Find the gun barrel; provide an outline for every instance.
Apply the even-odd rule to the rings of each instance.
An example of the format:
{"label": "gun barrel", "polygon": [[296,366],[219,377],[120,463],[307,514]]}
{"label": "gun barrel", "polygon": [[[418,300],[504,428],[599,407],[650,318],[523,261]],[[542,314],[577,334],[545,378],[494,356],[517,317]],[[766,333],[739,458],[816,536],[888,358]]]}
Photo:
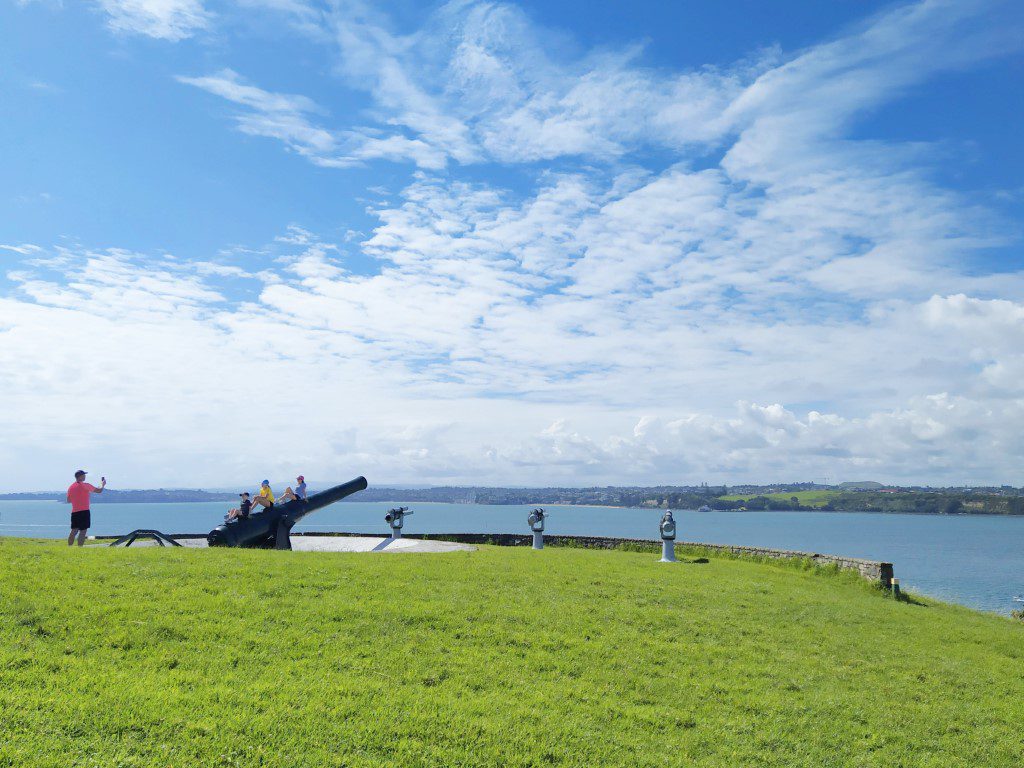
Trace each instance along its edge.
{"label": "gun barrel", "polygon": [[267,547],[274,546],[278,530],[283,523],[288,530],[298,521],[310,513],[336,502],[352,494],[365,489],[368,485],[366,478],[361,476],[350,481],[311,495],[305,500],[297,499],[275,506],[267,510],[255,511],[247,518],[219,525],[209,533],[207,538],[210,546],[246,547]]}

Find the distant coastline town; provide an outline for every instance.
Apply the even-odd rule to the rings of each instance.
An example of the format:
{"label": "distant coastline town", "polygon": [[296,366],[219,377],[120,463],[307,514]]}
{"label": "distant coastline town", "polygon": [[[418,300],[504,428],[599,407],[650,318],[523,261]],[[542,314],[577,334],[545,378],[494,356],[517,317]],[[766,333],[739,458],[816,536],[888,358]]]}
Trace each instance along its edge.
{"label": "distant coastline town", "polygon": [[[760,485],[719,485],[628,487],[613,486],[580,488],[562,487],[519,488],[451,486],[418,488],[371,487],[345,502],[430,502],[498,505],[579,505],[645,508],[699,509],[723,511],[846,511],[935,514],[973,514],[1024,515],[1024,489],[1010,486],[968,488],[964,487],[890,486],[875,482],[852,482],[835,485],[804,483]],[[237,501],[237,493],[192,489],[108,490],[95,503],[171,503]],[[0,501],[64,501],[64,492],[0,493]]]}

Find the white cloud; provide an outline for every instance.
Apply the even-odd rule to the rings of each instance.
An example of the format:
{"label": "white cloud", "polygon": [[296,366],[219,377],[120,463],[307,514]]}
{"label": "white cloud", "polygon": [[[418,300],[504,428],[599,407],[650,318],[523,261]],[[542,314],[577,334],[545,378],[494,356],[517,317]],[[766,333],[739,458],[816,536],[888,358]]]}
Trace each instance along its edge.
{"label": "white cloud", "polygon": [[43,250],[39,246],[32,244],[24,243],[19,245],[0,244],[0,249],[16,253],[20,255],[25,256],[35,253],[41,252]]}
{"label": "white cloud", "polygon": [[[790,278],[772,299],[721,293],[722,275],[710,260],[675,283],[657,277],[677,264],[658,255],[661,244],[703,240],[698,250],[737,250],[713,235],[734,228],[719,221],[707,233],[690,225],[676,235],[659,199],[716,198],[714,180],[673,171],[634,189],[563,176],[522,202],[492,190],[423,179],[404,192],[402,206],[379,211],[381,225],[363,247],[383,264],[376,276],[347,272],[343,247],[318,242],[310,231],[294,226],[281,239],[273,281],[226,262],[181,263],[122,252],[62,251],[15,275],[22,295],[0,301],[0,339],[13,359],[32,358],[0,374],[0,386],[12,404],[0,427],[29,437],[39,451],[58,439],[68,455],[106,445],[128,472],[169,483],[146,465],[157,457],[206,483],[254,464],[287,473],[295,461],[321,477],[357,472],[424,482],[683,482],[698,479],[774,479],[821,476],[946,481],[952,473],[975,480],[1016,481],[1024,405],[1013,379],[1024,366],[1017,339],[1024,328],[1024,301],[928,295],[926,285],[907,301],[883,301],[852,319],[843,305],[793,312],[766,324],[762,314],[780,299],[810,302],[815,286]],[[579,280],[590,286],[586,255],[618,230],[637,232],[638,249],[656,242],[644,282],[612,283],[606,292],[572,290]],[[256,278],[257,301],[230,301],[209,280]],[[275,428],[275,458],[238,436],[256,422]],[[36,348],[89,350],[66,384],[62,355],[31,355]],[[47,410],[73,398],[85,406],[54,421]],[[86,441],[58,436],[81,418]],[[76,274],[70,285],[45,273],[52,267]],[[568,282],[552,293],[550,280],[561,273]]]}
{"label": "white cloud", "polygon": [[[1020,47],[1024,24],[1010,2],[987,0],[955,3],[931,0],[893,9],[843,37],[788,57],[776,50],[761,51],[728,67],[672,72],[642,66],[643,47],[590,52],[573,57],[559,52],[569,47],[532,23],[523,11],[510,3],[446,3],[418,30],[400,34],[377,7],[357,0],[339,0],[325,13],[305,3],[252,0],[285,12],[315,29],[317,40],[329,32],[337,45],[338,69],[349,87],[367,92],[373,101],[371,125],[355,122],[331,132],[333,140],[306,155],[318,164],[341,168],[382,158],[439,170],[451,160],[461,165],[487,162],[520,163],[574,158],[610,162],[650,146],[678,152],[727,150],[722,167],[734,178],[763,184],[793,181],[850,164],[903,165],[906,147],[898,153],[879,144],[843,142],[840,132],[854,118],[942,71],[961,69]],[[292,133],[318,130],[298,117],[306,108],[268,114],[264,104],[248,104],[221,90],[222,95],[254,110],[240,119],[243,129],[291,142]]]}
{"label": "white cloud", "polygon": [[273,93],[245,83],[238,74],[229,68],[213,75],[198,77],[176,77],[179,82],[197,87],[250,110],[236,115],[237,125],[242,132],[252,135],[278,139],[300,154],[320,164],[327,162],[330,154],[336,149],[337,142],[332,133],[311,122],[307,115],[321,113],[322,109],[311,100],[303,96]]}
{"label": "white cloud", "polygon": [[[845,36],[788,58],[776,50],[762,51],[725,69],[707,68],[674,73],[641,66],[642,48],[594,52],[574,58],[559,53],[569,47],[532,23],[521,9],[506,3],[451,3],[442,7],[420,31],[398,35],[383,15],[358,0],[335,3],[330,22],[338,43],[341,70],[352,87],[367,90],[379,106],[383,124],[396,125],[461,164],[486,160],[525,162],[572,156],[609,160],[650,145],[682,151],[690,147],[718,148],[738,134],[742,139],[730,150],[725,166],[731,173],[765,181],[757,165],[770,161],[776,169],[809,170],[816,155],[802,144],[834,139],[850,119],[939,72],[972,66],[983,60],[1020,49],[1024,22],[1006,0],[959,2],[932,0],[895,8]],[[832,146],[828,150],[834,158],[842,149],[863,156],[879,147]],[[880,152],[887,162],[894,155]]]}
{"label": "white cloud", "polygon": [[[568,156],[615,158],[645,143],[681,147],[718,140],[726,126],[722,121],[723,112],[742,89],[771,60],[766,55],[725,72],[709,69],[669,76],[635,65],[639,49],[592,55],[572,62],[553,58],[545,44],[544,35],[514,5],[490,3],[453,3],[443,6],[423,29],[405,36],[392,32],[387,18],[361,2],[336,2],[330,23],[339,47],[340,70],[352,87],[368,90],[377,104],[383,126],[400,126],[404,133],[390,135],[400,142],[414,139],[462,165],[484,161],[525,162]],[[436,157],[429,155],[431,164],[422,167],[437,167]]]}
{"label": "white cloud", "polygon": [[[230,70],[181,80],[235,104],[240,131],[277,140],[318,165],[344,167],[383,158],[411,161],[422,169],[370,209],[378,224],[362,241],[326,242],[298,223],[256,252],[234,249],[191,263],[114,250],[62,249],[50,254],[8,245],[17,292],[0,300],[0,345],[19,365],[0,368],[1,428],[33,444],[0,449],[0,459],[21,477],[39,471],[22,457],[53,450],[114,456],[143,483],[171,483],[153,465],[178,466],[197,482],[221,483],[259,466],[288,473],[298,463],[312,476],[343,477],[357,472],[405,481],[533,484],[874,477],[881,480],[1022,482],[1024,272],[978,268],[985,249],[1015,247],[1017,234],[967,195],[944,189],[928,176],[929,149],[850,139],[847,128],[859,116],[948,68],[963,68],[1014,45],[1005,25],[985,19],[997,4],[924,2],[885,13],[845,36],[796,54],[760,53],[729,68],[673,72],[645,69],[636,50],[555,57],[543,31],[510,5],[458,3],[443,7],[422,30],[399,35],[369,7],[337,2],[329,18],[345,78],[372,94],[371,123],[327,127],[337,118],[307,97],[263,90]],[[459,172],[464,164],[531,163],[546,161],[518,190]],[[251,435],[255,425],[274,433],[274,457]],[[87,350],[67,377],[64,350]],[[656,164],[636,150],[651,146],[664,150]],[[370,257],[377,269],[352,269]]]}
{"label": "white cloud", "polygon": [[325,111],[305,96],[270,92],[244,82],[238,74],[228,69],[212,75],[197,77],[177,76],[179,82],[197,87],[247,109],[235,115],[238,129],[245,134],[280,140],[290,149],[320,166],[334,168],[346,168],[379,158],[394,160],[409,159],[424,168],[436,169],[444,167],[446,159],[443,154],[422,141],[398,136],[379,137],[360,130],[332,131],[317,124],[311,117]]}
{"label": "white cloud", "polygon": [[852,120],[942,72],[971,68],[993,57],[1021,50],[1024,19],[1015,3],[1004,0],[925,0],[897,7],[870,20],[860,30],[815,47],[760,75],[725,111],[724,118],[740,135],[723,160],[723,166],[734,178],[769,184],[799,183],[812,174],[829,173],[849,165],[901,168],[915,148],[887,146],[878,142],[851,142],[843,139],[843,132]]}
{"label": "white cloud", "polygon": [[[323,23],[335,35],[342,74],[351,87],[371,93],[377,124],[354,124],[328,132],[311,121],[307,115],[322,111],[304,97],[271,93],[244,83],[230,70],[204,77],[179,77],[179,81],[195,85],[248,109],[236,117],[243,132],[280,139],[319,165],[342,168],[378,159],[413,163],[424,169],[441,170],[450,160],[464,165],[488,161],[525,162],[571,156],[613,159],[647,143],[678,148],[718,141],[727,127],[722,113],[771,58],[739,63],[727,73],[711,69],[668,77],[634,65],[638,50],[596,56],[572,63],[551,61],[522,12],[510,6],[484,4],[442,7],[425,30],[403,37],[389,32],[387,20],[360,3],[338,3]],[[304,4],[291,10],[308,22],[317,15]],[[452,43],[438,45],[439,37]]]}
{"label": "white cloud", "polygon": [[117,32],[137,34],[172,41],[177,41],[190,37],[210,24],[213,15],[204,7],[202,0],[94,0],[108,16],[108,25]]}

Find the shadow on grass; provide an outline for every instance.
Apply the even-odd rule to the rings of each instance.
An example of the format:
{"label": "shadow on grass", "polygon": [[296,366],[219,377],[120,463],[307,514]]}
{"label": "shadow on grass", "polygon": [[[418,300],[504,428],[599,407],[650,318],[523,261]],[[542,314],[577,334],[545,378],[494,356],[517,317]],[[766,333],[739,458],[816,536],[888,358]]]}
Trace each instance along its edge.
{"label": "shadow on grass", "polygon": [[928,608],[930,605],[911,593],[902,592],[899,597],[894,598],[896,601],[910,605]]}

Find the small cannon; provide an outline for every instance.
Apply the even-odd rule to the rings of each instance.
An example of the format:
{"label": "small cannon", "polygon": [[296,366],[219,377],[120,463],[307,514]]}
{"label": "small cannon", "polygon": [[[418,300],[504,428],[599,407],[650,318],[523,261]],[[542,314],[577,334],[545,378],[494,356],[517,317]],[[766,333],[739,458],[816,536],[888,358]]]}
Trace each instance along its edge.
{"label": "small cannon", "polygon": [[399,507],[388,510],[385,517],[392,530],[391,539],[397,539],[401,537],[401,530],[404,524],[404,516],[415,513],[406,507]]}
{"label": "small cannon", "polygon": [[533,541],[532,548],[536,550],[543,549],[544,545],[543,534],[547,513],[541,508],[535,508],[528,517],[528,522],[531,528],[533,535]]}
{"label": "small cannon", "polygon": [[663,548],[660,562],[676,562],[675,552],[676,524],[671,510],[666,510],[660,522],[659,527]]}

